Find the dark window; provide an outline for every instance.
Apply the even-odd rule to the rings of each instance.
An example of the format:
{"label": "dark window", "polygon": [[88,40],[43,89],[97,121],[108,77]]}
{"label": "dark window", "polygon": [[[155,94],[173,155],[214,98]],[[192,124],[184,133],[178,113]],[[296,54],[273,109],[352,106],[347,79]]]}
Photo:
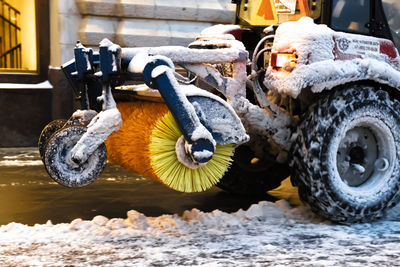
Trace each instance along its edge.
{"label": "dark window", "polygon": [[350,32],[363,33],[368,34],[369,30],[366,26],[370,19],[370,0],[332,0],[332,6],[331,27],[335,30]]}
{"label": "dark window", "polygon": [[400,1],[398,0],[383,0],[382,3],[383,7],[392,35],[394,41],[397,48],[400,49]]}

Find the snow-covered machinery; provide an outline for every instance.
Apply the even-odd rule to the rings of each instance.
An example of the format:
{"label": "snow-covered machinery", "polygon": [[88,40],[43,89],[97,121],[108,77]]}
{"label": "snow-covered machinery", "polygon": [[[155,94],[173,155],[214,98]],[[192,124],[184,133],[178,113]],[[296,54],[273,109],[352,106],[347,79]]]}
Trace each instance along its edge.
{"label": "snow-covered machinery", "polygon": [[[400,59],[397,49],[400,25],[395,10],[400,10],[400,3],[388,0],[321,1],[315,0],[267,0],[250,1],[237,1],[237,22],[243,26],[218,25],[204,30],[188,48],[182,47],[121,48],[107,40],[102,40],[98,53],[77,43],[74,59],[64,64],[63,69],[81,100],[82,110],[76,111],[68,121],[55,121],[46,126],[39,141],[41,155],[50,176],[62,185],[76,187],[87,185],[96,179],[104,167],[107,158],[104,142],[111,151],[111,161],[123,165],[137,160],[144,173],[155,174],[160,181],[180,191],[200,191],[210,186],[187,187],[167,182],[155,169],[157,159],[128,158],[133,153],[117,154],[114,147],[123,145],[111,133],[119,134],[122,122],[130,120],[140,123],[145,118],[143,114],[132,119],[123,113],[116,102],[142,103],[146,101],[163,102],[177,123],[182,135],[173,146],[175,157],[185,168],[194,169],[207,164],[217,155],[218,145],[233,145],[235,149],[232,165],[216,181],[218,186],[230,192],[256,194],[275,188],[290,174],[292,183],[298,187],[301,199],[310,205],[314,212],[337,222],[353,222],[370,221],[380,217],[400,200]],[[122,146],[136,146],[133,137]],[[360,12],[352,17],[345,13],[356,9]],[[123,131],[137,131],[134,126]],[[97,99],[101,100],[103,107],[99,107]],[[145,84],[139,84],[137,80],[144,80]]]}

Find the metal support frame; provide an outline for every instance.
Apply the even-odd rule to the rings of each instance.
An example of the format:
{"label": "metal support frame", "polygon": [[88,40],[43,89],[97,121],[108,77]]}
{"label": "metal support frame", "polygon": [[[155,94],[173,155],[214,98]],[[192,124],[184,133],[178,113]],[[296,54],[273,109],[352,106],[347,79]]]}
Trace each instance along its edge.
{"label": "metal support frame", "polygon": [[[118,73],[121,63],[120,56],[121,52],[121,48],[107,40],[103,40],[100,44],[99,54],[100,60],[100,71],[93,75],[93,54],[91,50],[84,48],[81,44],[77,44],[75,59],[76,72],[72,73],[78,78],[78,84],[83,83],[84,85],[79,88],[81,95],[86,95],[90,88],[87,91],[86,80],[97,78],[98,82],[101,82],[103,86],[103,92],[98,101],[103,101],[103,110],[93,118],[87,127],[87,131],[80,139],[70,152],[71,164],[80,164],[87,161],[90,156],[108,137],[112,133],[119,130],[122,125],[122,120],[121,115],[116,106],[116,104],[111,92],[111,88],[110,84],[113,74]],[[88,109],[89,104],[83,104],[82,107]]]}

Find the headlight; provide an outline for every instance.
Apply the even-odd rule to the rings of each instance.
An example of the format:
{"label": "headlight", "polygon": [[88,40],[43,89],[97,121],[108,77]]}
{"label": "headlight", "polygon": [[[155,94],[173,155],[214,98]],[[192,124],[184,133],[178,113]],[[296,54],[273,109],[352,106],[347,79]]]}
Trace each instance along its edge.
{"label": "headlight", "polygon": [[292,71],[297,63],[297,58],[296,54],[292,53],[289,53],[275,52],[271,54],[271,66],[275,69],[280,70],[282,69],[288,71]]}

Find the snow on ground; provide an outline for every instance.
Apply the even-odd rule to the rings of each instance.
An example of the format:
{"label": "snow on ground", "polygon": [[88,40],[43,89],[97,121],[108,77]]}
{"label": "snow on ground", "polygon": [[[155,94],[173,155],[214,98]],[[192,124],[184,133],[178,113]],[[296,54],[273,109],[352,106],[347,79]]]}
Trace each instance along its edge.
{"label": "snow on ground", "polygon": [[33,150],[30,148],[9,148],[5,149],[1,149],[0,152],[0,167],[21,166],[19,167],[28,166],[36,166],[41,165],[43,164],[38,155],[37,149]]}
{"label": "snow on ground", "polygon": [[400,218],[398,210],[387,219],[373,223],[346,225],[336,225],[317,217],[305,206],[292,206],[285,200],[280,200],[275,203],[264,201],[251,206],[247,211],[241,210],[230,214],[216,210],[210,213],[204,213],[198,210],[185,211],[182,216],[174,215],[164,215],[157,217],[147,217],[133,210],[127,212],[127,218],[109,218],[99,215],[88,221],[76,219],[69,223],[53,225],[49,220],[48,224],[29,226],[13,223],[0,227],[0,264],[9,266],[36,265],[64,265],[85,266],[89,265],[140,266],[269,266],[399,266],[398,259],[400,252]]}
{"label": "snow on ground", "polygon": [[52,89],[53,87],[48,80],[37,84],[30,84],[4,83],[0,83],[0,88],[3,89],[17,89],[15,88],[21,89],[19,88],[26,89]]}
{"label": "snow on ground", "polygon": [[[180,215],[164,215],[157,217],[148,217],[134,210],[127,211],[127,218],[107,218],[101,215],[96,216],[91,220],[76,219],[69,223],[53,224],[49,221],[45,224],[38,224],[31,226],[15,223],[0,226],[0,266],[63,266],[67,265],[80,266],[96,265],[123,266],[347,266],[400,266],[398,260],[400,253],[400,207],[393,209],[385,219],[372,223],[345,225],[337,225],[316,216],[305,206],[299,203],[294,190],[286,185],[273,193],[283,199],[274,203],[265,201],[252,205],[249,209],[228,213],[217,210],[207,213],[194,209],[187,211]],[[30,159],[29,154],[25,154],[26,161]]]}

